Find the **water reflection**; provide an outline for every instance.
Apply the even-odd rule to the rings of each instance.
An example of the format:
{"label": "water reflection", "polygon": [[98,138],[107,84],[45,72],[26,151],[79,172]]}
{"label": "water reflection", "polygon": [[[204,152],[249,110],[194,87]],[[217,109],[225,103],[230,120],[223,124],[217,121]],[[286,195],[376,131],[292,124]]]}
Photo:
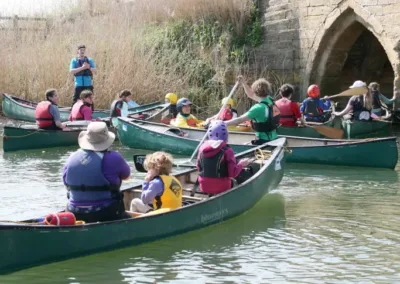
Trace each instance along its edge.
{"label": "water reflection", "polygon": [[0,277],[0,281],[8,283],[33,283],[28,279],[34,279],[40,283],[53,283],[57,282],[72,283],[155,283],[167,283],[173,280],[181,280],[186,283],[199,281],[204,282],[214,278],[213,283],[218,283],[218,276],[222,282],[225,275],[232,273],[232,277],[245,277],[248,263],[252,259],[252,255],[246,253],[246,247],[255,245],[265,232],[271,231],[271,235],[285,225],[285,204],[283,196],[279,194],[268,194],[257,205],[243,215],[219,224],[178,236],[138,246],[51,264],[21,271],[6,276]]}

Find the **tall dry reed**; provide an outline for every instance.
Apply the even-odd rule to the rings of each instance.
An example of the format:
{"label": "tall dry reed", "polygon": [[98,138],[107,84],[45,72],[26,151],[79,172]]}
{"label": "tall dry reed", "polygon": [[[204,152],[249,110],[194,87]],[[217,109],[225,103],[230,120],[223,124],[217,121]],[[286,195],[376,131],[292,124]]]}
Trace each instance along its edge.
{"label": "tall dry reed", "polygon": [[[176,92],[180,96],[187,95],[189,88],[193,94],[202,82],[191,82],[189,78],[198,69],[197,65],[187,66],[188,62],[181,61],[180,48],[163,50],[163,38],[167,37],[164,27],[180,20],[184,20],[195,25],[211,18],[223,27],[231,23],[237,33],[242,33],[244,24],[249,18],[249,13],[252,0],[165,0],[133,1],[129,2],[97,0],[91,2],[81,0],[77,6],[65,8],[51,21],[50,32],[44,37],[43,31],[22,32],[20,38],[16,39],[14,31],[0,32],[0,40],[2,44],[0,51],[0,61],[3,65],[0,69],[0,91],[13,94],[37,101],[41,100],[46,89],[57,88],[61,93],[61,105],[70,105],[74,89],[73,76],[68,73],[71,59],[76,56],[76,45],[87,44],[87,56],[92,57],[98,70],[94,77],[95,99],[96,106],[106,108],[121,89],[129,89],[134,92],[134,100],[143,103],[162,99],[167,92]],[[215,78],[220,71],[225,74],[227,69],[236,74],[244,67],[239,64],[229,66],[217,63],[215,48],[203,48],[195,45],[187,47],[205,63],[212,66]],[[206,101],[220,101],[220,97]]]}

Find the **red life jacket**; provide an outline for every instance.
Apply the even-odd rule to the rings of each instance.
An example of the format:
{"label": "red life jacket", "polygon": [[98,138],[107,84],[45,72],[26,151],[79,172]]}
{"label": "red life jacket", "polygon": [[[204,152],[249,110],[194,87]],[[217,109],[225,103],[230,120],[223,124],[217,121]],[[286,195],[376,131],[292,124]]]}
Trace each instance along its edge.
{"label": "red life jacket", "polygon": [[233,114],[231,109],[227,108],[225,108],[222,112],[218,118],[219,119],[224,121],[231,120],[233,118]]}
{"label": "red life jacket", "polygon": [[276,100],[276,105],[277,105],[280,111],[280,124],[284,126],[296,126],[296,118],[291,108],[291,106],[292,102],[288,99],[287,98],[283,98],[277,101]]}
{"label": "red life jacket", "polygon": [[37,106],[35,112],[35,116],[36,122],[39,128],[46,128],[51,127],[54,123],[54,119],[52,115],[49,111],[49,109],[52,103],[49,101],[41,101]]}
{"label": "red life jacket", "polygon": [[193,127],[197,127],[196,120],[192,117],[190,117],[190,118],[186,120],[187,125]]}
{"label": "red life jacket", "polygon": [[78,100],[73,106],[71,112],[71,121],[84,120],[84,117],[82,113],[81,114],[81,109],[84,105],[84,104],[82,100]]}

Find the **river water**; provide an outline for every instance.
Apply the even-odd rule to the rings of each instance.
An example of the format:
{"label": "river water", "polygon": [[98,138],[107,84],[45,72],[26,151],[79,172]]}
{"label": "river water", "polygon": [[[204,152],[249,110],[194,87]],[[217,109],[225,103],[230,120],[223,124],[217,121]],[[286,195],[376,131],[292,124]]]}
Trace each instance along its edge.
{"label": "river water", "polygon": [[[396,166],[396,171],[345,167],[325,167],[309,165],[287,165],[284,178],[278,188],[266,196],[251,210],[232,220],[197,231],[142,245],[36,267],[1,276],[0,283],[68,283],[72,284],[97,283],[389,283],[400,282],[400,207],[399,182],[400,166]],[[0,158],[0,220],[17,220],[40,216],[62,209],[66,202],[66,193],[61,180],[61,170],[66,159],[75,147],[2,154]],[[119,150],[133,167],[132,150],[116,145],[115,149]],[[123,186],[140,182],[144,175],[134,172],[134,177]]]}

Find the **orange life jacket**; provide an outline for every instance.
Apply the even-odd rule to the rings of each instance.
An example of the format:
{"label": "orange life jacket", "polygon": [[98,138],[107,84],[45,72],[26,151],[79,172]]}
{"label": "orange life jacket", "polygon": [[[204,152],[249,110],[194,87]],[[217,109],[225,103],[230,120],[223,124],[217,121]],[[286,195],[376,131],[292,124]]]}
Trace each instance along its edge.
{"label": "orange life jacket", "polygon": [[225,108],[222,112],[218,118],[219,119],[224,121],[231,120],[233,117],[233,113],[231,109],[227,108]]}
{"label": "orange life jacket", "polygon": [[84,117],[82,113],[81,114],[81,109],[84,105],[83,101],[79,100],[73,105],[71,112],[71,121],[84,120]]}
{"label": "orange life jacket", "polygon": [[54,123],[54,119],[52,115],[49,111],[50,105],[51,107],[51,102],[49,101],[41,101],[37,106],[35,112],[35,116],[36,122],[39,128],[46,128],[51,127]]}
{"label": "orange life jacket", "polygon": [[197,127],[196,120],[190,115],[188,119],[186,121],[187,125],[193,127]]}
{"label": "orange life jacket", "polygon": [[295,126],[296,119],[294,114],[291,108],[291,103],[292,103],[289,99],[285,98],[283,98],[279,100],[274,103],[278,106],[280,113],[280,124],[283,125]]}

